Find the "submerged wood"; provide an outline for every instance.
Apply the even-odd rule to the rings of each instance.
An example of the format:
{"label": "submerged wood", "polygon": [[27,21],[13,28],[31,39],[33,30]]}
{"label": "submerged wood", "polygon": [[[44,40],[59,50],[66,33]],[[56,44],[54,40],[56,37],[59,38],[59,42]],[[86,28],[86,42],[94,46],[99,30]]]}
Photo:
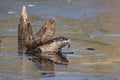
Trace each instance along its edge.
{"label": "submerged wood", "polygon": [[63,55],[62,54],[61,49],[66,46],[70,47],[69,42],[70,40],[69,39],[64,37],[60,37],[54,38],[55,32],[55,20],[54,18],[49,20],[41,27],[39,31],[34,34],[33,35],[32,27],[30,23],[28,21],[27,15],[26,8],[27,7],[23,6],[21,16],[19,21],[18,32],[18,47],[19,45],[18,49],[21,50],[25,51],[24,50],[27,52],[23,53],[21,51],[20,55],[25,54],[35,56],[38,58],[42,59],[46,59],[52,61],[56,63],[63,63],[67,64],[68,62],[67,58]]}

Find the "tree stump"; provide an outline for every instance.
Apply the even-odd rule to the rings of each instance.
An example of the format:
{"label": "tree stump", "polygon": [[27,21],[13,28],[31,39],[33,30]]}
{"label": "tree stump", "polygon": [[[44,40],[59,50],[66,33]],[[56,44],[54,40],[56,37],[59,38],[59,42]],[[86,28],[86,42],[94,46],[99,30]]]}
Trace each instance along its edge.
{"label": "tree stump", "polygon": [[20,55],[24,55],[23,54],[35,56],[40,59],[44,59],[52,61],[56,63],[62,63],[67,64],[68,62],[67,58],[62,54],[61,49],[66,46],[70,47],[69,41],[70,41],[69,39],[64,37],[60,37],[54,38],[55,32],[55,28],[56,28],[55,24],[55,20],[54,18],[49,20],[41,27],[39,31],[34,34],[33,33],[31,24],[28,22],[27,11],[26,13],[26,8],[27,7],[23,6],[21,15],[18,26],[18,47],[19,45],[18,49],[22,51],[22,50],[27,52],[24,52],[26,53],[20,52]]}

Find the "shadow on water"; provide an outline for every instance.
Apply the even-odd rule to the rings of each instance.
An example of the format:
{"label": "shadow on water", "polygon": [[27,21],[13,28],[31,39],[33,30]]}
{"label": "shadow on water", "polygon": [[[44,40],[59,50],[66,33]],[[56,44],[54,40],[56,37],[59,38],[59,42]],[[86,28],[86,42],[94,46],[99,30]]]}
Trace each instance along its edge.
{"label": "shadow on water", "polygon": [[[29,61],[32,62],[32,66],[33,64],[36,68],[37,69],[41,70],[39,71],[41,75],[41,77],[55,77],[55,70],[54,66],[57,64],[58,65],[67,65],[68,63],[68,61],[66,57],[62,55],[61,54],[63,53],[48,52],[41,53],[33,52],[25,51],[27,52],[20,51],[18,52],[19,56],[23,56],[22,57],[21,59],[23,64],[21,65],[23,66],[27,66],[27,65]],[[65,54],[69,54],[69,52],[65,52]],[[46,57],[46,54],[50,56]],[[25,70],[26,71],[24,67],[23,72]],[[40,55],[43,54],[42,56]],[[23,74],[25,74],[24,72]]]}
{"label": "shadow on water", "polygon": [[[21,58],[23,65],[21,66],[24,66],[23,72],[23,75],[27,75],[26,74],[24,71],[27,71],[25,70],[27,67],[25,69],[25,65],[26,67],[28,63],[27,64],[28,60],[34,63],[32,63],[36,68],[36,69],[40,70],[41,77],[54,77],[55,76],[54,69],[54,62],[53,62],[49,60],[40,58],[37,56],[37,57],[34,55],[35,56],[31,55],[33,56],[29,55],[25,55],[23,56],[24,58]],[[27,58],[30,56],[31,56],[31,58]],[[26,56],[26,57],[25,57],[25,56]]]}

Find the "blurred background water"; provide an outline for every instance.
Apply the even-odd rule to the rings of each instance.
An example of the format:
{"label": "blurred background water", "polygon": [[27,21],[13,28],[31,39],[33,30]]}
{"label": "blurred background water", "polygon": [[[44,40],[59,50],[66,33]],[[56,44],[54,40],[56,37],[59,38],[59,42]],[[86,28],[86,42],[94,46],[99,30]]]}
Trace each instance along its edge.
{"label": "blurred background water", "polygon": [[[1,42],[0,53],[0,80],[22,80],[20,79],[27,80],[81,80],[120,80],[120,42],[119,44],[120,38],[120,1],[118,0],[0,0],[0,38]],[[19,18],[21,14],[21,9],[23,5],[26,5],[28,14],[29,21],[33,24],[34,31],[38,31],[41,25],[49,19],[54,17],[55,19],[56,17],[56,36],[62,36],[67,37],[71,39],[71,48],[68,50],[74,52],[74,54],[68,54],[67,56],[69,61],[69,65],[47,65],[48,67],[47,68],[44,64],[40,67],[41,66],[37,67],[32,61],[30,61],[26,58],[23,59],[25,60],[20,60],[21,56],[18,55],[18,52],[17,47],[18,47],[17,40],[18,24]],[[88,50],[85,48],[95,48],[95,50]],[[68,49],[64,49],[65,52]],[[47,70],[49,66],[50,70]]]}

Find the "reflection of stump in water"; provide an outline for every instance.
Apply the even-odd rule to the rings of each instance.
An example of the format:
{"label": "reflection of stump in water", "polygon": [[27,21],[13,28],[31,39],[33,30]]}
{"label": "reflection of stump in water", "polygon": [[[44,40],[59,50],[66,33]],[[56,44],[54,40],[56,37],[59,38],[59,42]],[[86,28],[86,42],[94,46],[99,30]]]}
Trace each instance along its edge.
{"label": "reflection of stump in water", "polygon": [[36,54],[37,55],[31,55],[34,53],[29,53],[31,52],[25,54],[30,54],[28,55],[33,57],[29,58],[30,62],[31,60],[37,68],[40,69],[40,73],[42,77],[47,77],[45,76],[50,77],[51,77],[55,76],[54,69],[54,62],[51,61],[43,58],[40,57],[42,56],[40,56]]}

